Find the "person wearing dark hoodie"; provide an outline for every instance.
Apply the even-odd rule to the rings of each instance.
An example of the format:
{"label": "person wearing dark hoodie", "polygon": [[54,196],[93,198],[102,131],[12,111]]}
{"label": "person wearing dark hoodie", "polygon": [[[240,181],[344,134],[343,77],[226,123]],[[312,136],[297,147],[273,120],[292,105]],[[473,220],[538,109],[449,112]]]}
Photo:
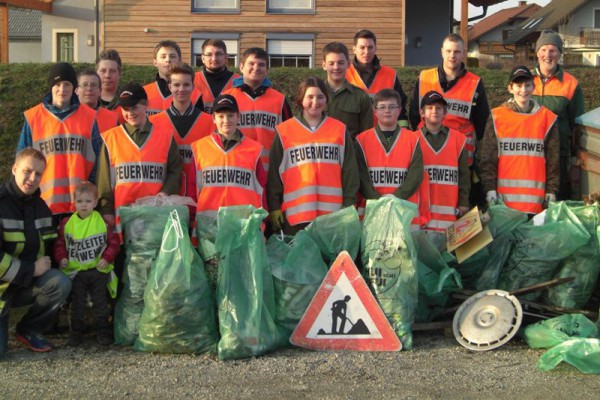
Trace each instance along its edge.
{"label": "person wearing dark hoodie", "polygon": [[76,186],[83,181],[93,181],[95,177],[95,164],[101,145],[101,139],[96,119],[96,112],[87,106],[82,106],[74,91],[77,86],[77,76],[71,64],[62,61],[51,66],[48,78],[48,84],[50,91],[39,104],[25,111],[25,119],[17,147],[17,152],[28,147],[32,147],[43,152],[49,166],[40,183],[41,196],[54,215],[56,226],[63,216],[70,215],[74,210],[72,194]]}

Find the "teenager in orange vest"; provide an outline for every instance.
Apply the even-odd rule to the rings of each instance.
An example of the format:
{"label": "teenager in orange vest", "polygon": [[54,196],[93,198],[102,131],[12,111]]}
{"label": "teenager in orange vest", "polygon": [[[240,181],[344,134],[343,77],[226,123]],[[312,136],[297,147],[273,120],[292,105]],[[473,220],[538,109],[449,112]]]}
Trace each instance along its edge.
{"label": "teenager in orange vest", "polygon": [[215,98],[233,86],[233,80],[240,77],[239,75],[227,69],[228,55],[226,45],[223,40],[213,39],[208,39],[202,43],[202,69],[195,73],[194,86],[201,94],[205,113],[212,113],[212,106]]}
{"label": "teenager in orange vest", "polygon": [[48,205],[55,217],[56,226],[63,216],[70,215],[74,210],[72,194],[79,182],[94,179],[95,175],[94,164],[101,145],[101,141],[94,110],[81,105],[77,96],[73,96],[77,81],[77,76],[71,64],[62,62],[51,65],[48,81],[50,93],[46,95],[41,103],[30,109],[25,111],[25,119],[17,147],[17,153],[28,146],[39,150],[45,155],[48,166],[40,184],[41,196]]}
{"label": "teenager in orange vest", "polygon": [[172,68],[170,77],[169,88],[172,93],[173,102],[168,109],[149,118],[152,123],[159,121],[171,127],[183,164],[182,181],[180,195],[189,197],[196,201],[197,197],[196,188],[196,169],[194,165],[191,147],[192,143],[206,136],[210,135],[214,128],[213,121],[210,115],[195,107],[191,100],[191,96],[194,89],[193,81],[194,77],[194,70],[185,63]]}
{"label": "teenager in orange vest", "polygon": [[283,94],[272,88],[272,83],[267,79],[268,69],[268,55],[263,48],[254,47],[248,49],[244,52],[240,61],[240,69],[243,77],[234,79],[233,88],[223,92],[225,94],[230,94],[236,98],[240,113],[238,127],[244,135],[260,143],[263,147],[262,159],[265,170],[269,170],[269,150],[275,136],[275,127],[291,117],[291,109]]}
{"label": "teenager in orange vest", "polygon": [[101,79],[97,73],[94,70],[88,69],[78,73],[78,86],[75,91],[81,103],[86,105],[96,111],[96,121],[98,126],[99,132],[103,132],[118,125],[119,123],[119,115],[115,112],[101,106],[100,96],[101,94]]}
{"label": "teenager in orange vest", "polygon": [[470,174],[465,146],[466,138],[458,131],[444,127],[442,123],[447,111],[447,104],[442,95],[435,91],[430,91],[422,97],[420,114],[425,125],[418,131],[421,137],[420,144],[423,155],[423,163],[429,179],[430,207],[430,220],[427,225],[426,229],[443,231],[455,221],[457,217],[465,214],[469,208]]}
{"label": "teenager in orange vest", "polygon": [[[169,88],[168,83],[172,68],[177,65],[181,64],[181,51],[180,47],[176,42],[169,40],[162,40],[155,46],[153,63],[157,70],[155,81],[145,85],[144,89],[148,97],[148,101],[147,112],[148,116],[160,113],[170,107],[172,100],[172,94]],[[199,91],[195,90],[192,96],[192,101],[198,109],[203,109],[202,99]]]}
{"label": "teenager in orange vest", "polygon": [[[426,192],[420,196],[420,190],[424,175],[422,154],[419,145],[419,135],[413,132],[401,127],[397,123],[401,108],[401,99],[399,94],[391,89],[383,89],[377,93],[373,99],[375,112],[378,120],[376,127],[365,131],[358,135],[356,139],[356,156],[360,179],[360,192],[362,199],[359,209],[359,214],[363,215],[367,199],[377,199],[385,195],[392,195],[404,200],[408,200],[418,205],[418,213],[412,224],[414,229],[418,229],[428,222],[428,212],[429,206]],[[428,189],[425,183],[424,189]]]}
{"label": "teenager in orange vest", "polygon": [[539,65],[533,70],[535,88],[533,95],[534,99],[557,115],[557,121],[560,143],[560,184],[558,196],[559,201],[574,198],[572,189],[577,189],[576,182],[571,182],[570,168],[576,168],[576,154],[579,144],[579,134],[574,120],[585,112],[583,90],[576,78],[564,70],[559,64],[563,48],[563,42],[559,34],[551,30],[543,30],[536,44],[536,53]]}
{"label": "teenager in orange vest", "polygon": [[407,97],[402,88],[395,69],[381,64],[380,59],[376,56],[377,46],[377,39],[374,33],[369,30],[364,29],[357,32],[354,37],[354,44],[353,48],[354,58],[346,73],[346,79],[352,84],[366,91],[372,97],[381,90],[387,88],[395,90],[400,96],[402,102],[402,106],[399,117],[399,123],[401,127],[408,128],[409,124],[406,109]]}
{"label": "teenager in orange vest", "polygon": [[267,191],[267,199],[270,211],[270,217],[274,230],[282,230],[287,234],[295,234],[318,216],[328,214],[344,207],[354,205],[359,184],[354,146],[344,124],[323,114],[328,101],[327,88],[320,78],[308,77],[299,86],[296,97],[296,103],[301,111],[297,116],[277,126],[277,135],[270,152],[271,167],[268,172]]}
{"label": "teenager in orange vest", "polygon": [[419,108],[420,101],[424,94],[431,90],[435,90],[443,95],[448,104],[444,126],[457,130],[467,136],[466,146],[469,157],[469,165],[472,171],[470,200],[471,204],[482,206],[485,204],[485,196],[477,172],[477,165],[472,164],[477,141],[482,138],[490,111],[485,88],[480,77],[467,70],[464,63],[466,51],[463,39],[457,34],[451,33],[444,38],[441,49],[442,63],[436,68],[423,70],[417,80],[410,103],[409,114],[411,125],[414,129],[421,127],[421,120]]}
{"label": "teenager in orange vest", "polygon": [[[122,62],[118,51],[114,49],[108,49],[101,51],[96,60],[96,71],[101,79],[101,90],[100,105],[108,109],[117,111],[117,104],[119,97],[119,84],[122,72]],[[118,112],[119,116],[121,114],[119,110]]]}
{"label": "teenager in orange vest", "polygon": [[488,204],[493,204],[500,198],[509,207],[531,214],[538,214],[549,202],[556,201],[559,185],[559,163],[560,145],[555,114],[532,99],[534,88],[534,77],[526,66],[518,66],[511,71],[508,82],[508,89],[513,97],[499,107],[493,109],[477,154],[479,162],[483,187],[486,191]]}
{"label": "teenager in orange vest", "polygon": [[116,232],[121,234],[119,215],[119,208],[133,203],[139,198],[163,193],[167,195],[178,194],[180,190],[182,169],[182,162],[170,126],[162,122],[150,123],[147,117],[147,96],[141,85],[132,82],[125,86],[119,100],[126,123],[102,133],[103,144],[98,163],[97,183],[99,194],[99,211],[110,225],[116,225]]}

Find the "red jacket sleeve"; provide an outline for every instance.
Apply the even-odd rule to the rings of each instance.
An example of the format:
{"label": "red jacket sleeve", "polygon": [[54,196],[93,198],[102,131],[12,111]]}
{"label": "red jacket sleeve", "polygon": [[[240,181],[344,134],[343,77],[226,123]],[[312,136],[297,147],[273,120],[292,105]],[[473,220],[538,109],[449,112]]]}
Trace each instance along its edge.
{"label": "red jacket sleeve", "polygon": [[262,200],[262,206],[265,210],[269,212],[269,210],[267,202],[266,190],[267,174],[265,170],[264,169],[263,163],[262,163],[259,158],[259,162],[257,162],[256,169],[256,173],[257,179],[259,183],[263,189]]}
{"label": "red jacket sleeve", "polygon": [[53,248],[53,252],[54,260],[59,264],[62,259],[68,259],[68,253],[66,248],[66,244],[64,232],[65,226],[69,219],[70,218],[65,218],[59,223],[58,234],[58,238],[54,242]]}
{"label": "red jacket sleeve", "polygon": [[102,258],[106,260],[107,262],[112,263],[120,251],[120,240],[118,236],[110,226],[106,223],[107,231],[107,246],[102,254]]}

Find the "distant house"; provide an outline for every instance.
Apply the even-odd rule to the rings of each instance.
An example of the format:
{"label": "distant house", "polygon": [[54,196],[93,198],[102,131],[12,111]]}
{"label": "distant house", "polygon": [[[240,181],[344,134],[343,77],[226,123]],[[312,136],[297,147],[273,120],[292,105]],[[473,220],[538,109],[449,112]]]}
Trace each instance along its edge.
{"label": "distant house", "polygon": [[477,58],[481,66],[491,63],[504,63],[513,64],[513,60],[515,51],[515,45],[505,45],[504,41],[508,38],[515,28],[530,17],[542,7],[536,4],[528,4],[527,1],[520,1],[517,7],[503,9],[483,19],[469,28],[468,53],[469,57]]}
{"label": "distant house", "polygon": [[[59,61],[80,62],[94,62],[98,51],[97,31],[98,27],[98,1],[64,0],[40,0],[16,1],[8,1],[8,7],[1,10],[8,10],[8,62],[55,62]],[[38,5],[45,11],[28,9],[23,7],[34,7]]]}
{"label": "distant house", "polygon": [[571,65],[583,65],[600,66],[600,0],[553,0],[552,2],[540,9],[513,31],[504,43],[508,45],[516,45],[515,57],[523,62],[532,63],[536,61],[535,48],[535,43],[539,37],[541,31],[545,29],[552,29],[560,34],[564,42],[563,63]]}
{"label": "distant house", "polygon": [[9,41],[9,62],[42,62],[41,52],[42,44],[42,12],[38,10],[21,9],[17,8],[13,9],[9,9],[9,33],[8,37]]}

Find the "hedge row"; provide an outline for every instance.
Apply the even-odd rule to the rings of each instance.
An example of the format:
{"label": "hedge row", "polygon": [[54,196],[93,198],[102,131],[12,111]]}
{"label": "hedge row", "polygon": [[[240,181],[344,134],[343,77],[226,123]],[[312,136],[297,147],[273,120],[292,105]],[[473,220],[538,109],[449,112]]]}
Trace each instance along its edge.
{"label": "hedge row", "polygon": [[[23,111],[39,102],[44,95],[49,89],[46,82],[48,70],[51,64],[1,64],[0,72],[0,156],[3,161],[0,167],[0,182],[4,182],[8,178],[18,138],[23,122]],[[275,68],[269,71],[269,77],[274,83],[276,88],[287,95],[291,103],[298,83],[306,76],[313,75],[324,77],[326,73],[321,69],[295,68]],[[472,71],[482,77],[485,84],[489,100],[491,106],[499,105],[507,98],[506,81],[508,70],[492,70],[475,67]],[[571,68],[570,72],[577,77],[582,84],[586,101],[586,109],[590,110],[600,106],[600,69],[592,68]],[[152,66],[140,66],[128,65],[124,67],[122,82],[135,81],[146,83],[154,80],[155,70]],[[409,67],[398,70],[398,75],[405,92],[410,96],[421,67]],[[89,64],[76,64],[75,68],[79,71],[85,68],[94,68]]]}

